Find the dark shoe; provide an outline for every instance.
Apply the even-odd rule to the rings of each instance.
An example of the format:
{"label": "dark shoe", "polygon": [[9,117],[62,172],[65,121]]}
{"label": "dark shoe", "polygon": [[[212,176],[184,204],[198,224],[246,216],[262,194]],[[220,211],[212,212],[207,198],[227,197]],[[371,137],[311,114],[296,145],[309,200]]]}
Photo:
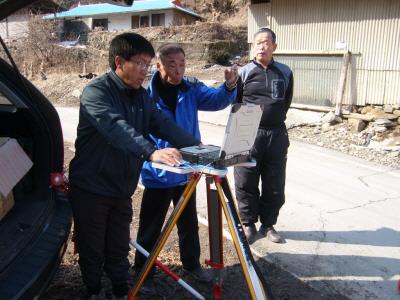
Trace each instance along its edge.
{"label": "dark shoe", "polygon": [[211,283],[213,279],[211,273],[207,270],[204,269],[200,266],[194,269],[190,270],[183,268],[183,272],[190,275],[195,279],[200,282],[205,283]]}
{"label": "dark shoe", "polygon": [[251,244],[256,240],[257,236],[257,230],[254,224],[252,223],[248,224],[243,224],[243,230],[245,235],[247,239],[249,244]]}
{"label": "dark shoe", "polygon": [[146,295],[150,296],[158,294],[155,287],[153,278],[147,278],[142,286],[140,290],[140,292],[142,295]]}
{"label": "dark shoe", "polygon": [[266,236],[268,240],[269,240],[275,243],[283,243],[283,239],[282,238],[276,231],[273,226],[267,226],[261,225],[259,231],[260,234],[265,237]]}

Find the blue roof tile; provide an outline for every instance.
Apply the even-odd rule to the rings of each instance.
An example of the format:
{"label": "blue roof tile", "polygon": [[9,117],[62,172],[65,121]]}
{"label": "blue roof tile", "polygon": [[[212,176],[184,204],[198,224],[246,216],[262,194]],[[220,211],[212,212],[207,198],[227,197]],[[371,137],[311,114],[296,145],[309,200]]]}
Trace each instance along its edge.
{"label": "blue roof tile", "polygon": [[169,0],[143,0],[137,1],[137,0],[129,7],[125,7],[116,5],[106,4],[100,4],[84,5],[76,7],[70,10],[58,13],[54,17],[54,14],[44,17],[47,19],[61,18],[90,16],[110,14],[114,14],[133,13],[152,10],[175,9],[182,11],[197,17],[201,17],[197,13],[174,4]]}

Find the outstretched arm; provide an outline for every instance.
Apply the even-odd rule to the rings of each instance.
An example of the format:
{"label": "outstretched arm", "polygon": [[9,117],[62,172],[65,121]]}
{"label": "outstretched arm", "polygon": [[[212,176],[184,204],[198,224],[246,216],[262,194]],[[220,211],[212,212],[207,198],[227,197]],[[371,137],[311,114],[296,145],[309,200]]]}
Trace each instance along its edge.
{"label": "outstretched arm", "polygon": [[214,111],[223,109],[233,102],[236,97],[236,85],[238,78],[238,73],[237,66],[234,66],[225,70],[225,81],[220,87],[216,88],[208,87],[201,83],[197,83],[196,89],[197,109],[205,111]]}

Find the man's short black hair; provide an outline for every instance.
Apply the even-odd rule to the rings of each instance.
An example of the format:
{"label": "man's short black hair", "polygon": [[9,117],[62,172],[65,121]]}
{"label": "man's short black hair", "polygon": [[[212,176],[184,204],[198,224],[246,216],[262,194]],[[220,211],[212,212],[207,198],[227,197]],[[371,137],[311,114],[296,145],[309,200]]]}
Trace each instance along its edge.
{"label": "man's short black hair", "polygon": [[167,44],[158,48],[156,55],[157,59],[163,59],[165,56],[178,53],[182,53],[185,57],[185,53],[182,47],[178,45],[174,44]]}
{"label": "man's short black hair", "polygon": [[155,55],[154,49],[150,42],[142,36],[138,34],[129,32],[130,33],[125,33],[115,36],[111,42],[109,50],[109,62],[110,68],[114,71],[116,70],[115,59],[116,56],[120,56],[127,60],[133,56],[139,54],[147,54],[152,57],[156,56]]}
{"label": "man's short black hair", "polygon": [[266,27],[263,27],[261,28],[255,33],[253,37],[254,37],[254,40],[259,34],[264,33],[269,33],[271,36],[272,40],[275,45],[276,41],[276,34],[271,29]]}

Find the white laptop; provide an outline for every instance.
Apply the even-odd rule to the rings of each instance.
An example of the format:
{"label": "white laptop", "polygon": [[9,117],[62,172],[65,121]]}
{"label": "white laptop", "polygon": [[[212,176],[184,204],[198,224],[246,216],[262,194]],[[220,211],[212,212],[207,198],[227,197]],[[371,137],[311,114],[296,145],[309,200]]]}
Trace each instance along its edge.
{"label": "white laptop", "polygon": [[259,105],[243,104],[240,103],[232,105],[225,131],[223,143],[221,147],[210,145],[195,146],[182,148],[180,150],[183,160],[192,164],[218,166],[225,167],[236,164],[246,162],[251,160],[250,151],[254,143],[262,114],[262,109]]}

